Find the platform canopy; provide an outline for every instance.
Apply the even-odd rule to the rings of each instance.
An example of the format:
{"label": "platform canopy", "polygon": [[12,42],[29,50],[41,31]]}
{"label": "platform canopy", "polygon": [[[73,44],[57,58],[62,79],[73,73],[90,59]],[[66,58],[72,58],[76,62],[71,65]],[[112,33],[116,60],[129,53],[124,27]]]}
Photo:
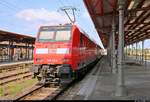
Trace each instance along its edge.
{"label": "platform canopy", "polygon": [[5,41],[9,41],[19,43],[23,43],[34,44],[35,40],[35,37],[33,37],[25,35],[15,33],[6,31],[0,30],[0,42]]}
{"label": "platform canopy", "polygon": [[[124,22],[125,32],[125,45],[127,45],[144,40],[150,38],[150,0],[126,0],[125,5],[125,18]],[[105,48],[107,48],[108,44],[108,40],[111,33],[112,35],[112,19],[113,15],[115,15],[116,21],[116,46],[118,42],[118,0],[84,0],[85,5],[92,19],[96,29],[100,37]]]}

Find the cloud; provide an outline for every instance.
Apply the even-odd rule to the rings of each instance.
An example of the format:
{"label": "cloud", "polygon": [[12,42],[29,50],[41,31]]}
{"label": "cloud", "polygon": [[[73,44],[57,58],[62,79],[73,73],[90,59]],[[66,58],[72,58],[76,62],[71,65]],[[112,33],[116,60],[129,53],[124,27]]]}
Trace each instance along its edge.
{"label": "cloud", "polygon": [[16,14],[16,17],[25,21],[30,22],[45,22],[47,24],[58,24],[62,23],[60,24],[68,23],[69,21],[67,17],[65,16],[67,15],[63,15],[55,11],[49,11],[44,8],[40,8],[42,9],[26,9],[21,11]]}

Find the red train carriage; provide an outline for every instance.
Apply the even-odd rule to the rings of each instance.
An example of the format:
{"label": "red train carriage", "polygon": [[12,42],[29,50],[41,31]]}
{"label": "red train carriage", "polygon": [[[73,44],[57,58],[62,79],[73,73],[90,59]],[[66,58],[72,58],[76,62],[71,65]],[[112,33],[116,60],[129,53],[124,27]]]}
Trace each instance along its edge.
{"label": "red train carriage", "polygon": [[78,76],[79,76],[79,73],[84,72],[87,68],[86,66],[97,60],[98,56],[98,51],[100,48],[91,40],[90,40],[88,36],[75,25],[62,25],[58,26],[42,26],[39,31],[35,44],[34,55],[34,75],[43,83],[47,82],[50,83],[58,83],[66,81],[73,79]]}

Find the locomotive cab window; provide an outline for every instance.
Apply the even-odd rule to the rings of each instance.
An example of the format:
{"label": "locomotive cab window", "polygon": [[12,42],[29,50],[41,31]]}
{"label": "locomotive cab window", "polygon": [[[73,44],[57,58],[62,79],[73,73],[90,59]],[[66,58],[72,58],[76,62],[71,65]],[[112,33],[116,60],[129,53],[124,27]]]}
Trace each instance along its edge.
{"label": "locomotive cab window", "polygon": [[70,41],[71,37],[71,27],[62,27],[64,28],[58,27],[47,27],[47,29],[45,28],[41,28],[39,34],[38,41],[41,42],[57,42],[66,41]]}
{"label": "locomotive cab window", "polygon": [[40,41],[49,41],[54,39],[54,33],[55,35],[54,31],[42,31],[41,33],[40,31],[39,40]]}
{"label": "locomotive cab window", "polygon": [[64,30],[64,31],[59,30],[61,31],[57,31],[56,34],[56,41],[66,41],[70,40],[71,35],[71,31],[67,30],[69,31]]}

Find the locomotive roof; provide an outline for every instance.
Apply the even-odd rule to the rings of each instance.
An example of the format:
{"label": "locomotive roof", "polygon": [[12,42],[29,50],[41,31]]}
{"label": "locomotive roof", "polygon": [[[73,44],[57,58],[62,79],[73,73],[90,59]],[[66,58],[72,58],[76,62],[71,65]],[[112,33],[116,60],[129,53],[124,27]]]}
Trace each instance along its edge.
{"label": "locomotive roof", "polygon": [[71,27],[73,25],[69,24],[63,24],[65,25],[59,24],[61,25],[53,25],[47,26],[49,25],[45,26],[41,26],[40,28],[47,27],[61,27],[59,26],[64,27]]}
{"label": "locomotive roof", "polygon": [[60,27],[60,26],[64,27],[68,27],[77,26],[77,27],[82,34],[83,34],[94,43],[98,46],[99,46],[94,39],[91,38],[81,27],[77,24],[72,24],[74,25],[70,24],[65,24],[63,25],[59,24],[61,25],[49,26],[42,26],[39,28],[48,27]]}
{"label": "locomotive roof", "polygon": [[94,43],[98,46],[99,46],[94,39],[91,38],[79,25],[75,24],[73,25],[77,26],[81,33],[82,33]]}

